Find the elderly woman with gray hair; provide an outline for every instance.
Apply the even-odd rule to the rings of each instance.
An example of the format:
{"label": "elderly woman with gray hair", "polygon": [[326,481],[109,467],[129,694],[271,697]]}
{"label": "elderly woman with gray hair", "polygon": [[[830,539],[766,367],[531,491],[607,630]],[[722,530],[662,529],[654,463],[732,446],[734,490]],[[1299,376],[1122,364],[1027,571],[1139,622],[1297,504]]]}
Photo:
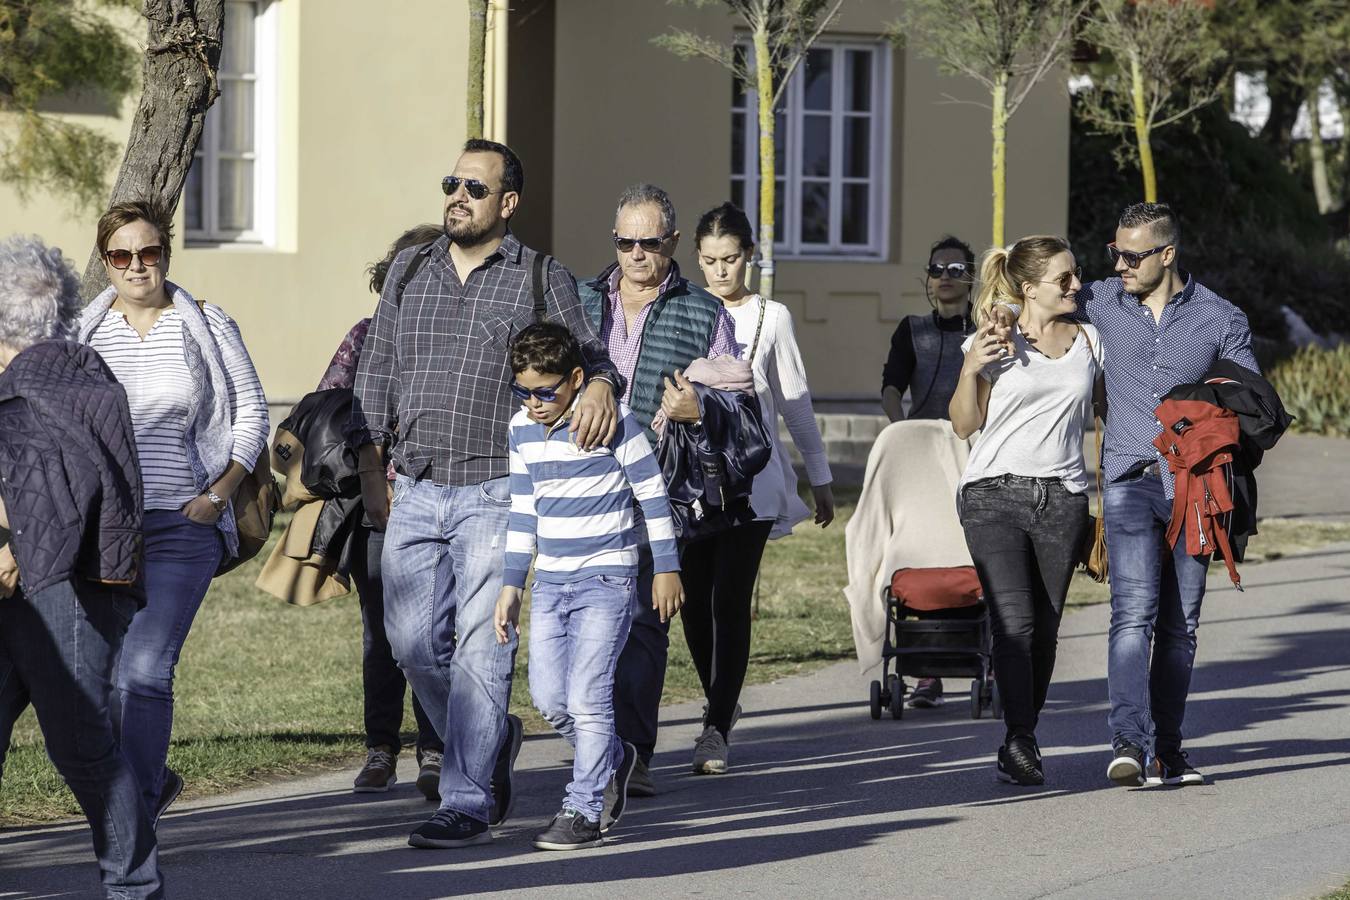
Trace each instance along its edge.
{"label": "elderly woman with gray hair", "polygon": [[143,566],[141,477],[127,395],[95,351],[64,339],[79,307],[78,281],[59,250],[46,248],[37,238],[14,237],[0,243],[0,641],[0,770],[17,715],[30,703],[34,706],[49,756],[87,816],[108,897],[163,897],[155,836],[137,778],[118,747],[111,723],[114,672],[123,638],[144,597],[140,582]]}

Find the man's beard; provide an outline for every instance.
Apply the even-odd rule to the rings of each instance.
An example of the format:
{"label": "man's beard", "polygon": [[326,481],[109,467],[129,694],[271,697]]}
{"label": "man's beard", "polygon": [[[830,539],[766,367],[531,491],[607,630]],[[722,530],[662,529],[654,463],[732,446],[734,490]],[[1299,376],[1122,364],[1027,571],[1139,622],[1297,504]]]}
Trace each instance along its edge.
{"label": "man's beard", "polygon": [[473,217],[461,220],[452,220],[447,213],[443,223],[444,231],[452,243],[462,247],[473,247],[483,242],[493,228],[489,225],[481,224]]}

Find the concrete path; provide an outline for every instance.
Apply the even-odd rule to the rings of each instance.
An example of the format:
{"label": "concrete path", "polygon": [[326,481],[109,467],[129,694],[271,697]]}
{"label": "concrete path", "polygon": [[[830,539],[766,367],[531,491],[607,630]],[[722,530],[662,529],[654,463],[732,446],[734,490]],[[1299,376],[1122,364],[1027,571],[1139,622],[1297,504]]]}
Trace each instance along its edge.
{"label": "concrete path", "polygon": [[[992,760],[1001,727],[987,718],[973,722],[961,684],[950,684],[946,706],[873,723],[866,712],[866,682],[848,662],[805,677],[747,690],[729,776],[696,778],[686,774],[699,709],[689,704],[668,709],[655,769],[662,793],[636,802],[605,848],[574,854],[536,853],[528,842],[557,808],[567,776],[560,741],[546,736],[527,740],[519,760],[517,812],[492,845],[458,851],[417,851],[405,846],[406,834],[431,812],[409,784],[384,795],[351,795],[349,771],[281,783],[174,809],[161,826],[162,863],[176,898],[424,898],[458,896],[622,897],[727,896],[811,897],[1310,898],[1350,879],[1350,546],[1246,568],[1247,593],[1238,595],[1217,572],[1207,602],[1187,723],[1192,757],[1213,781],[1203,787],[1124,790],[1106,782],[1104,658],[1108,610],[1096,606],[1065,618],[1060,663],[1041,731],[1049,783],[1044,789],[1016,789],[994,781]],[[0,898],[96,896],[96,871],[85,827],[66,825],[0,833]]]}

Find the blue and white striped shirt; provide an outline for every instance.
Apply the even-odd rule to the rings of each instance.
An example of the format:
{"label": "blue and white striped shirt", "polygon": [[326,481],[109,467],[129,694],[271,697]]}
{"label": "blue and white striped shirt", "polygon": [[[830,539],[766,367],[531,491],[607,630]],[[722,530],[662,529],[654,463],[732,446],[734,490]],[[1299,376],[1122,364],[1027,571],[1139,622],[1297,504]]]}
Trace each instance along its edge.
{"label": "blue and white striped shirt", "polygon": [[1251,335],[1247,317],[1241,310],[1187,275],[1185,288],[1169,300],[1158,321],[1138,297],[1126,293],[1119,278],[1087,283],[1079,293],[1080,305],[1098,331],[1104,347],[1108,412],[1104,443],[1103,476],[1112,482],[1152,462],[1160,463],[1166,496],[1173,496],[1173,477],[1152,442],[1163,428],[1154,413],[1162,398],[1175,386],[1201,381],[1218,358],[1228,359],[1255,372],[1260,370],[1251,349]]}
{"label": "blue and white striped shirt", "polygon": [[550,426],[533,421],[523,409],[511,418],[508,437],[511,501],[505,557],[504,584],[523,588],[536,548],[535,579],[547,583],[569,583],[595,575],[636,576],[638,568],[638,536],[635,529],[634,500],[641,506],[656,573],[679,571],[679,556],[664,479],[641,426],[626,405],[619,404],[620,420],[611,443],[588,452],[578,448],[569,435],[566,415]]}

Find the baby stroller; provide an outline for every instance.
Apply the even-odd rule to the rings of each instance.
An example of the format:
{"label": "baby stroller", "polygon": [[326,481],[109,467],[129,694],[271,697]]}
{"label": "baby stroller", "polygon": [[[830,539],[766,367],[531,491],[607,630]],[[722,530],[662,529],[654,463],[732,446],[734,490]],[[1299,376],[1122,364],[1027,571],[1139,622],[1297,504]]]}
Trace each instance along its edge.
{"label": "baby stroller", "polygon": [[882,676],[870,684],[870,710],[872,719],[879,720],[885,707],[895,720],[903,717],[906,689],[904,676],[951,678],[971,676],[970,706],[971,718],[979,719],[987,708],[996,719],[1002,717],[1002,704],[994,681],[990,659],[991,635],[989,614],[974,566],[897,569],[881,593],[886,612],[886,629],[882,649]]}

